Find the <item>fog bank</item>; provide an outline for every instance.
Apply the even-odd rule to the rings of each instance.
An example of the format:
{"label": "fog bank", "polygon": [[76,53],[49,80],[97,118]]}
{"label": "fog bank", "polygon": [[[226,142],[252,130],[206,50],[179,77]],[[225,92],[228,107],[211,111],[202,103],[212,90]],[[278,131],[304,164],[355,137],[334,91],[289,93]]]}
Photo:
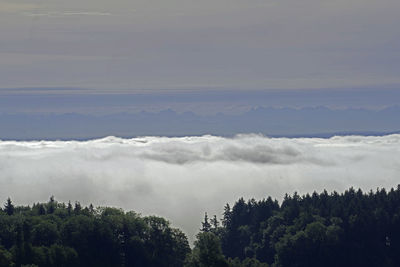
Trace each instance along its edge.
{"label": "fog bank", "polygon": [[47,201],[51,194],[59,201],[77,200],[84,204],[116,206],[129,210],[134,210],[145,215],[154,214],[167,217],[175,226],[181,227],[191,239],[198,230],[205,211],[220,216],[224,204],[228,202],[232,203],[240,197],[260,199],[269,196],[281,199],[284,194],[296,191],[301,194],[325,189],[342,191],[351,186],[358,187],[367,190],[383,187],[389,188],[398,185],[400,176],[400,135],[390,135],[379,137],[347,136],[326,139],[312,138],[272,138],[256,135],[240,135],[233,138],[210,136],[174,138],[158,137],[146,137],[127,139],[112,137],[88,141],[33,141],[29,142],[13,141],[0,141],[0,198],[3,202],[9,195],[17,204],[30,204],[35,201]]}

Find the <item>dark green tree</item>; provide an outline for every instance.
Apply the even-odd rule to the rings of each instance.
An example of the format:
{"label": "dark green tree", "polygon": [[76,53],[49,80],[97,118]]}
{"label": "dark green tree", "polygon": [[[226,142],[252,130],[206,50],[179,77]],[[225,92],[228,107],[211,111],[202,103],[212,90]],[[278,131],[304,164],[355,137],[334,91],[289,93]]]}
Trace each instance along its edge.
{"label": "dark green tree", "polygon": [[45,215],[46,214],[46,210],[44,205],[43,204],[39,204],[39,212],[38,210],[40,216],[41,215]]}
{"label": "dark green tree", "polygon": [[214,234],[210,232],[202,232],[197,235],[197,239],[194,243],[194,247],[191,254],[188,257],[185,264],[186,267],[220,267],[229,266],[227,261],[222,253],[220,241],[218,237]]}
{"label": "dark green tree", "polygon": [[71,215],[73,210],[73,208],[70,200],[67,205],[67,211],[68,215]]}
{"label": "dark green tree", "polygon": [[4,211],[5,211],[7,215],[13,215],[14,213],[14,209],[15,211],[14,205],[13,205],[10,197],[8,198],[7,199],[6,204],[4,206]]}
{"label": "dark green tree", "polygon": [[47,204],[47,211],[49,214],[53,214],[56,208],[56,202],[54,198],[54,196],[51,196],[48,203]]}
{"label": "dark green tree", "polygon": [[77,215],[81,213],[82,207],[80,203],[81,202],[76,201],[75,203],[74,210],[74,214],[78,214]]}
{"label": "dark green tree", "polygon": [[203,232],[209,232],[211,229],[211,225],[208,218],[207,212],[206,212],[204,217],[204,221],[202,223],[201,222],[202,226],[200,230]]}

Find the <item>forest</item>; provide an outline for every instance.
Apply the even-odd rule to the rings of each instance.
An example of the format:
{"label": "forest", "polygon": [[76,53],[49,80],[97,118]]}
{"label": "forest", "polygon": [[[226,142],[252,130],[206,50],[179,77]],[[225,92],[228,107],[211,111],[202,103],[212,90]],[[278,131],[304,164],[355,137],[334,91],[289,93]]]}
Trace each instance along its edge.
{"label": "forest", "polygon": [[395,189],[370,191],[366,193],[358,189],[351,188],[342,193],[325,191],[301,196],[297,193],[285,195],[283,201],[279,202],[270,197],[260,200],[251,199],[246,201],[242,197],[231,206],[227,203],[220,219],[216,214],[210,217],[205,213],[204,220],[199,223],[199,232],[191,249],[186,236],[182,231],[171,226],[166,219],[154,216],[142,216],[132,211],[126,212],[118,208],[88,206],[84,208],[79,202],[59,203],[52,196],[47,203],[36,203],[31,206],[15,206],[9,197],[0,211],[0,267],[95,266],[172,266],[199,267],[218,266],[242,267],[291,266],[400,266],[400,185]]}

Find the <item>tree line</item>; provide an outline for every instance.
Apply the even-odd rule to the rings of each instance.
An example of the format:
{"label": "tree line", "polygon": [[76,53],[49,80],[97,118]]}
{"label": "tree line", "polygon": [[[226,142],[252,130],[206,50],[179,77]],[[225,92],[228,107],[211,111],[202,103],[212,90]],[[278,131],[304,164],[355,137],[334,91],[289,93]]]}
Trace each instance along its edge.
{"label": "tree line", "polygon": [[[400,266],[400,184],[396,189],[392,188],[388,193],[385,189],[379,189],[365,193],[358,189],[351,188],[340,194],[336,192],[329,193],[326,191],[300,196],[296,193],[285,196],[281,204],[270,198],[257,201],[253,199],[246,201],[241,197],[232,207],[226,204],[220,226],[217,222],[216,215],[210,220],[206,213],[197,242],[205,243],[203,239],[215,239],[215,246],[220,248],[219,261],[224,262],[225,266],[362,266]],[[197,244],[191,254],[196,254],[196,249],[201,251],[204,244]],[[221,265],[200,265],[196,263],[191,266],[223,266]]]}
{"label": "tree line", "polygon": [[38,203],[31,206],[19,206],[15,207],[9,198],[0,213],[0,267],[37,266],[41,267],[98,266],[110,267],[129,266],[182,266],[186,256],[190,251],[189,243],[184,233],[178,229],[171,227],[169,222],[163,218],[152,216],[143,217],[134,212],[125,212],[121,209],[106,207],[95,208],[91,205],[83,208],[79,202],[73,204],[58,203],[52,196],[48,203]]}
{"label": "tree line", "polygon": [[400,266],[400,186],[389,191],[382,189],[365,193],[358,189],[351,188],[342,193],[324,191],[320,193],[286,195],[281,203],[269,197],[261,200],[250,199],[246,201],[242,198],[235,202],[232,207],[226,203],[221,219],[214,215],[210,218],[206,212],[192,249],[189,246],[186,235],[180,230],[172,227],[168,221],[163,218],[152,216],[143,217],[132,211],[126,212],[120,209],[107,207],[94,208],[92,204],[83,208],[79,202],[65,204],[55,201],[53,197],[46,203],[37,203],[32,206],[14,206],[10,198],[0,210],[0,267],[41,266],[145,266],[228,267],[308,266]]}

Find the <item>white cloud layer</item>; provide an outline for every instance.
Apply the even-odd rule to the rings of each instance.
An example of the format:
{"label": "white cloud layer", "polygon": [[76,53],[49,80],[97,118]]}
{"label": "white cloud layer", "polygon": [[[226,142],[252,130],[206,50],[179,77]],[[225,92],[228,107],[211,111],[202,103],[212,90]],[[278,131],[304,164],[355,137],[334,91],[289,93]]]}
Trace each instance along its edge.
{"label": "white cloud layer", "polygon": [[111,205],[137,211],[143,214],[155,214],[167,217],[175,226],[182,227],[191,239],[197,231],[204,212],[220,215],[224,204],[228,202],[232,203],[240,197],[261,199],[270,195],[279,199],[286,193],[297,191],[301,194],[325,189],[341,191],[351,186],[358,187],[367,190],[383,187],[390,188],[400,183],[400,135],[391,135],[380,137],[346,136],[327,139],[309,138],[271,138],[255,135],[244,135],[233,138],[226,138],[211,136],[177,138],[147,137],[124,139],[109,137],[102,139],[81,142],[75,141],[38,141],[32,142],[0,141],[0,198],[4,201],[9,196],[18,204],[30,204],[34,201],[45,201],[53,194],[58,201],[79,200],[84,204]]}

